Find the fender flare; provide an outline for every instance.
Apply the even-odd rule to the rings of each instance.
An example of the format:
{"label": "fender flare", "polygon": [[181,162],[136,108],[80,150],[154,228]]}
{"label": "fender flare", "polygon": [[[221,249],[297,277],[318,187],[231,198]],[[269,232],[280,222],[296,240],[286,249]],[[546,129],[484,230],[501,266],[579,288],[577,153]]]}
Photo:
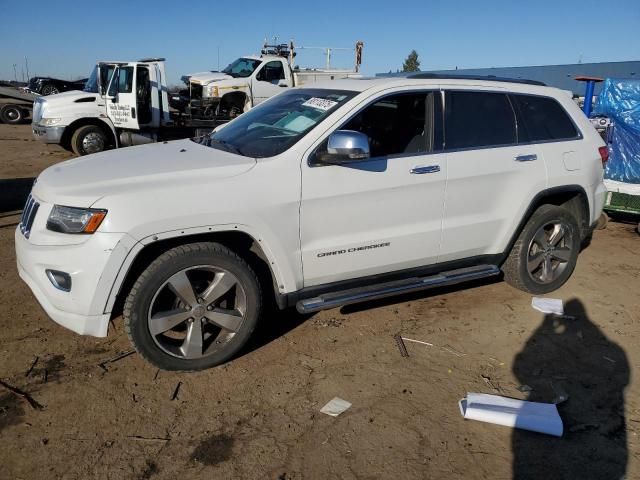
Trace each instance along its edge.
{"label": "fender flare", "polygon": [[277,295],[282,295],[287,291],[295,288],[295,280],[292,275],[285,274],[276,260],[277,256],[258,232],[247,225],[239,224],[223,224],[188,228],[150,234],[135,243],[122,262],[113,281],[104,306],[103,313],[111,313],[117,299],[135,261],[145,248],[157,242],[192,237],[194,242],[200,235],[214,235],[218,233],[225,233],[234,232],[246,235],[252,239],[260,248],[264,254],[266,262],[271,272],[274,282],[274,286]]}

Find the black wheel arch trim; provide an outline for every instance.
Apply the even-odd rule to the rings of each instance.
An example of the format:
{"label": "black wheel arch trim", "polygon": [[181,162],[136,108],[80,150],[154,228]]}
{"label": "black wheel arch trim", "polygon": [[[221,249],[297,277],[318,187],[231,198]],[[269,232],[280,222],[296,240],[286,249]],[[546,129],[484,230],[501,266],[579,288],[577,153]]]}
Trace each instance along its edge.
{"label": "black wheel arch trim", "polygon": [[525,226],[537,208],[546,203],[544,200],[549,199],[555,196],[566,194],[578,194],[582,200],[586,209],[586,218],[581,218],[581,239],[585,237],[591,225],[590,218],[590,207],[588,197],[584,188],[576,184],[571,185],[566,185],[548,188],[536,194],[530,202],[516,229],[514,231],[504,251],[501,255],[501,259],[498,265],[500,266],[503,264]]}

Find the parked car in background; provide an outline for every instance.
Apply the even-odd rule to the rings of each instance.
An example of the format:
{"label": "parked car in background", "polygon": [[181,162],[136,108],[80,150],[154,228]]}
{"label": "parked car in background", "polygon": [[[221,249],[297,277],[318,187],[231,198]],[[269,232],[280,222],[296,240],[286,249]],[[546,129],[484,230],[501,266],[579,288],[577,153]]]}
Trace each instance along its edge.
{"label": "parked car in background", "polygon": [[48,77],[32,77],[29,81],[26,90],[30,92],[39,94],[43,96],[46,96],[68,91],[79,90],[83,90],[86,82],[87,78],[75,81],[64,80]]}
{"label": "parked car in background", "polygon": [[286,90],[206,136],[102,153],[52,166],[39,175],[14,236],[19,273],[52,319],[80,334],[105,336],[116,305],[122,305],[125,328],[138,353],[161,369],[201,370],[231,359],[251,337],[269,296],[281,308],[293,306],[306,313],[372,299],[499,275],[516,289],[543,295],[562,286],[573,273],[581,246],[600,215],[604,201],[603,164],[607,158],[606,145],[567,92],[527,82],[423,77],[414,78],[339,80]]}

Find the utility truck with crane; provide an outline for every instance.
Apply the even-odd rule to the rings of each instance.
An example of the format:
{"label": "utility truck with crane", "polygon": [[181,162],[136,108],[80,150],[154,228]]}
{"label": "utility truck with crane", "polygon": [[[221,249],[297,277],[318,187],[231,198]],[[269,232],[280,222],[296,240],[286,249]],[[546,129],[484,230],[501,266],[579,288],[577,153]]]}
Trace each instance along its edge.
{"label": "utility truck with crane", "polygon": [[296,54],[294,44],[264,45],[260,55],[238,58],[221,72],[209,72],[183,76],[188,88],[177,94],[169,94],[164,58],[149,58],[131,62],[105,61],[97,63],[83,90],[36,98],[34,102],[32,128],[35,138],[46,143],[57,143],[79,155],[96,153],[107,149],[203,135],[287,88],[306,84],[321,80],[332,80],[359,76],[363,43],[358,41],[355,48],[355,67],[351,69],[304,69],[293,65]]}

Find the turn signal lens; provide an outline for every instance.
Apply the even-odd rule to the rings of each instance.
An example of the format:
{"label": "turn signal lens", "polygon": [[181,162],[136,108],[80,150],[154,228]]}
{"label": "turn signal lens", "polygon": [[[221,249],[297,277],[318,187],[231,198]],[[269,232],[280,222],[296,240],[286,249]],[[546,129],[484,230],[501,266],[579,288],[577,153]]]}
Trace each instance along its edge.
{"label": "turn signal lens", "polygon": [[94,233],[98,228],[102,222],[106,215],[107,212],[102,211],[98,212],[95,212],[91,217],[84,228],[83,233]]}

